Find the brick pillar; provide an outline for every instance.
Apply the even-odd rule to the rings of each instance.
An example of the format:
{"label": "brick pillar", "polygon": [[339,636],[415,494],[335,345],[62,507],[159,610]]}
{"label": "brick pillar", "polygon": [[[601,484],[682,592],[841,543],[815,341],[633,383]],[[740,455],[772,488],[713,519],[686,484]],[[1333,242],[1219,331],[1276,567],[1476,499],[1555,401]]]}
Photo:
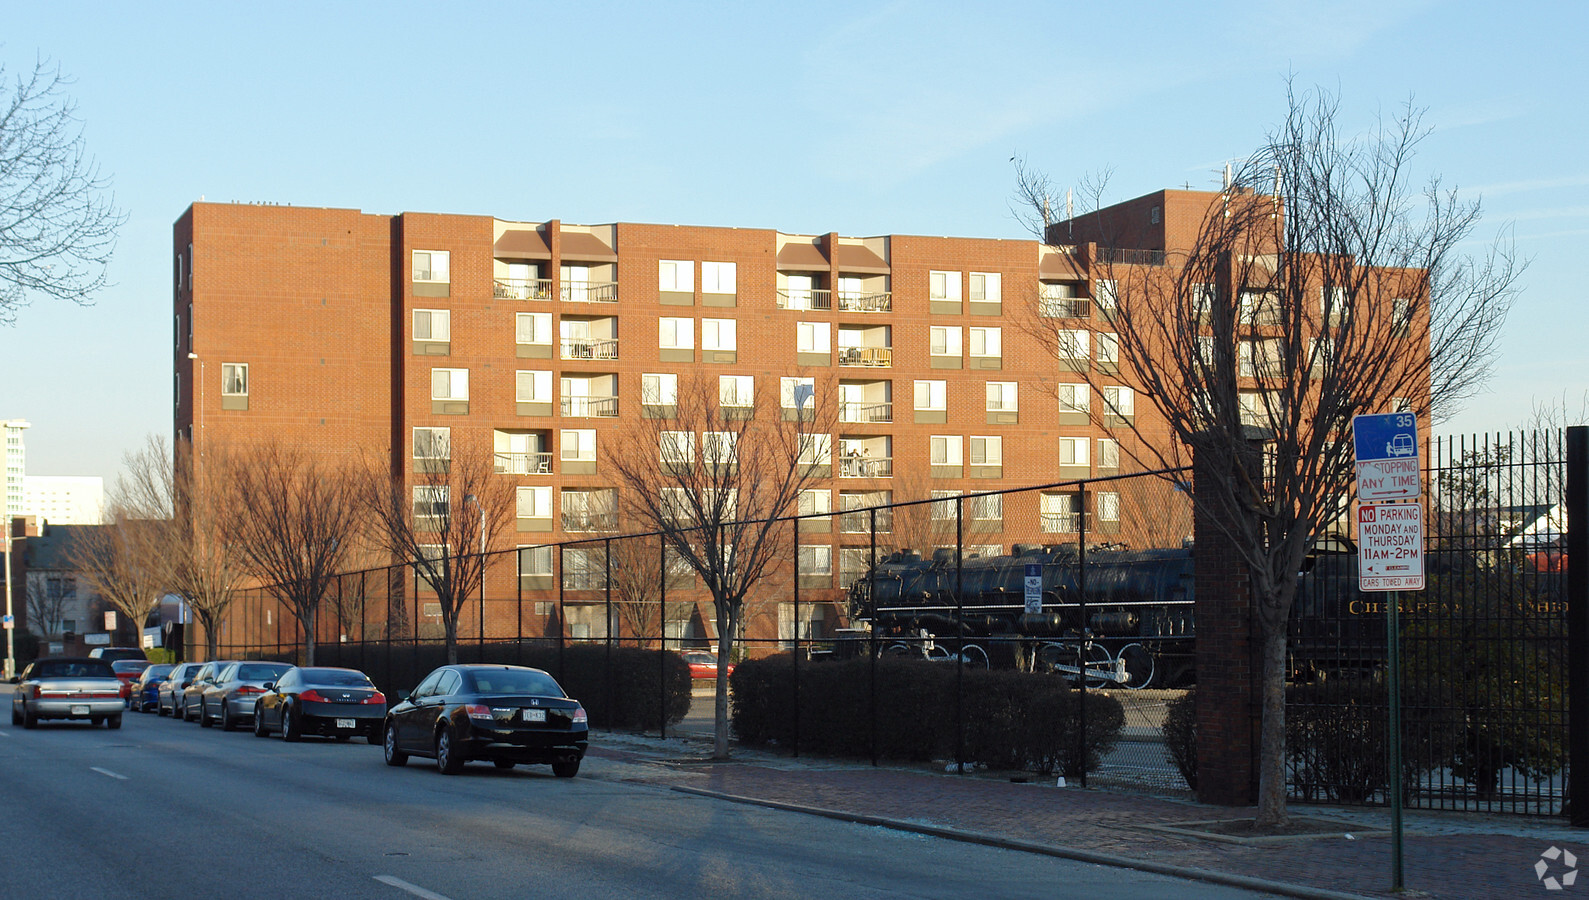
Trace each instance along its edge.
{"label": "brick pillar", "polygon": [[[1209,512],[1198,506],[1194,514],[1194,569],[1196,641],[1196,714],[1198,799],[1206,803],[1230,806],[1251,806],[1257,802],[1261,706],[1259,688],[1261,661],[1258,628],[1251,601],[1251,586],[1247,567]],[[1194,484],[1213,484],[1213,479],[1199,477],[1200,461],[1194,461]]]}

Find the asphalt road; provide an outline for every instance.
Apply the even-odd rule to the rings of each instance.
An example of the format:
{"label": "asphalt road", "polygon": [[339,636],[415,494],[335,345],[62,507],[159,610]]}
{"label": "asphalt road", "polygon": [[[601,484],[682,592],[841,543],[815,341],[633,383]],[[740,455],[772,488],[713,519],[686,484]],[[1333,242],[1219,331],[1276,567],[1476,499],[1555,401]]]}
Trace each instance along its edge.
{"label": "asphalt road", "polygon": [[377,746],[307,739],[296,745],[129,712],[119,732],[72,723],[0,729],[0,848],[0,897],[193,898],[366,898],[721,897],[1022,897],[1199,898],[1260,896],[1238,890],[718,801],[628,780],[638,763],[589,757],[578,779],[555,779],[546,766],[503,771],[472,763],[461,777],[440,776],[430,761],[414,760],[403,770],[386,767]]}

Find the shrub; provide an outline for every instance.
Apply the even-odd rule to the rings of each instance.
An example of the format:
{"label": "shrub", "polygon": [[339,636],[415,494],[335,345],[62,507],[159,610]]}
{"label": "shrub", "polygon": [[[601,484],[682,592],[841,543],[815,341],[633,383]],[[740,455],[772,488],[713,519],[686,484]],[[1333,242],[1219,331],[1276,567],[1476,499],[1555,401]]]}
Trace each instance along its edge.
{"label": "shrub", "polygon": [[1168,702],[1162,730],[1167,760],[1174,764],[1191,790],[1195,791],[1197,787],[1197,744],[1195,687]]}
{"label": "shrub", "polygon": [[1289,780],[1304,800],[1324,800],[1357,803],[1388,791],[1387,713],[1385,688],[1366,678],[1348,681],[1319,684],[1293,685],[1286,690],[1286,746]]}

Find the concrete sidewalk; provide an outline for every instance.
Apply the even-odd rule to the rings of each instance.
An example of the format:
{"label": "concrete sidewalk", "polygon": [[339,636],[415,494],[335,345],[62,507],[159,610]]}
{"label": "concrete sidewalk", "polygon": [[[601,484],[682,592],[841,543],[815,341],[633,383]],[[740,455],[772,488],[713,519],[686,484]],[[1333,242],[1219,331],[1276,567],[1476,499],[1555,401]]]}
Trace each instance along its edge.
{"label": "concrete sidewalk", "polygon": [[[1056,787],[1053,781],[1023,784],[985,774],[962,775],[919,767],[889,765],[876,768],[852,761],[785,757],[739,748],[730,762],[710,761],[711,741],[690,735],[668,738],[599,733],[592,740],[589,775],[660,785],[737,802],[751,802],[863,823],[1186,877],[1300,897],[1393,897],[1391,890],[1391,847],[1388,810],[1294,805],[1292,815],[1342,822],[1341,830],[1322,836],[1277,839],[1219,840],[1160,830],[1164,825],[1252,816],[1253,810],[1208,806],[1185,800],[1122,791]],[[1507,816],[1409,811],[1405,817],[1404,862],[1405,886],[1416,895],[1441,899],[1546,896],[1534,866],[1552,846],[1572,852],[1589,869],[1589,833],[1574,831],[1561,819],[1529,820]],[[1570,871],[1560,856],[1547,860],[1547,875],[1560,879]],[[1571,897],[1574,889],[1589,895],[1588,874],[1582,882],[1549,895]]]}

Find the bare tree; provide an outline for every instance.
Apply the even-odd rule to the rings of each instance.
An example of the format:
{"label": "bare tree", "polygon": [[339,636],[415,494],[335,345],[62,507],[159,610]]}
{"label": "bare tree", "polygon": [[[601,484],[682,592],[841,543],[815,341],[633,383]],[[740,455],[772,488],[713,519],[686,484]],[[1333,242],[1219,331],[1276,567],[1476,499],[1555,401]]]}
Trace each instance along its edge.
{"label": "bare tree", "polygon": [[694,604],[675,600],[669,604],[662,589],[664,582],[664,554],[667,591],[677,598],[694,583],[694,574],[682,565],[676,551],[669,548],[659,535],[638,537],[647,531],[647,526],[623,519],[606,545],[609,553],[608,568],[615,612],[638,646],[660,646],[666,635],[667,624],[686,617]]}
{"label": "bare tree", "polygon": [[[800,491],[828,478],[832,461],[832,435],[838,407],[815,382],[793,384],[785,403],[769,404],[765,388],[751,407],[723,405],[716,379],[697,377],[679,383],[676,397],[646,397],[655,414],[608,446],[607,464],[619,487],[619,503],[627,520],[661,534],[664,542],[698,577],[714,601],[719,660],[729,661],[744,617],[747,594],[759,583],[783,570],[793,556],[791,525],[776,518],[795,514]],[[720,666],[716,685],[714,758],[728,758],[726,666]]]}
{"label": "bare tree", "polygon": [[229,474],[231,515],[224,520],[223,538],[234,545],[248,571],[297,618],[305,634],[306,664],[314,665],[319,610],[324,597],[341,570],[357,536],[360,508],[356,474],[349,469],[329,466],[298,446],[272,442],[232,450]]}
{"label": "bare tree", "polygon": [[160,553],[164,530],[169,526],[169,519],[143,519],[117,500],[120,490],[114,490],[107,506],[105,526],[81,528],[66,554],[68,562],[86,585],[133,623],[134,628],[141,630],[171,584]]}
{"label": "bare tree", "polygon": [[489,536],[505,534],[514,510],[514,493],[509,479],[496,473],[493,452],[484,445],[451,442],[446,458],[409,477],[380,464],[367,465],[362,488],[364,503],[376,523],[375,539],[398,560],[411,561],[417,578],[435,594],[443,623],[448,664],[456,664],[458,623],[463,606],[480,590]]}
{"label": "bare tree", "polygon": [[[1095,421],[1133,431],[1147,468],[1172,468],[1199,460],[1193,502],[1230,539],[1249,570],[1262,647],[1259,825],[1273,828],[1285,823],[1284,685],[1287,624],[1304,558],[1314,538],[1344,518],[1352,495],[1353,457],[1349,427],[1354,414],[1406,410],[1437,417],[1484,384],[1521,267],[1500,242],[1478,261],[1458,254],[1479,221],[1479,208],[1432,182],[1418,196],[1411,186],[1411,158],[1425,131],[1419,110],[1410,107],[1363,139],[1340,134],[1337,100],[1323,91],[1300,95],[1292,89],[1285,120],[1212,199],[1187,247],[1144,245],[1138,221],[1106,208],[1049,228],[1048,239],[1096,242],[1093,299],[1118,335],[1120,372],[1106,377],[1088,367],[1084,377],[1103,402],[1093,405]],[[1076,326],[1037,312],[1033,319],[1056,354],[1068,347]],[[1043,177],[1018,171],[1018,195],[1030,209],[1053,204]],[[1133,396],[1151,405],[1158,418],[1134,415]]]}
{"label": "bare tree", "polygon": [[58,68],[40,59],[29,73],[18,73],[13,81],[0,65],[0,324],[14,324],[17,311],[34,293],[84,304],[106,283],[106,269],[113,253],[116,233],[125,218],[108,194],[109,182],[86,154],[81,127],[65,88],[70,82]]}
{"label": "bare tree", "polygon": [[65,613],[71,598],[65,591],[63,582],[40,572],[28,572],[26,586],[26,608],[30,625],[46,639],[60,635],[64,626]]}

